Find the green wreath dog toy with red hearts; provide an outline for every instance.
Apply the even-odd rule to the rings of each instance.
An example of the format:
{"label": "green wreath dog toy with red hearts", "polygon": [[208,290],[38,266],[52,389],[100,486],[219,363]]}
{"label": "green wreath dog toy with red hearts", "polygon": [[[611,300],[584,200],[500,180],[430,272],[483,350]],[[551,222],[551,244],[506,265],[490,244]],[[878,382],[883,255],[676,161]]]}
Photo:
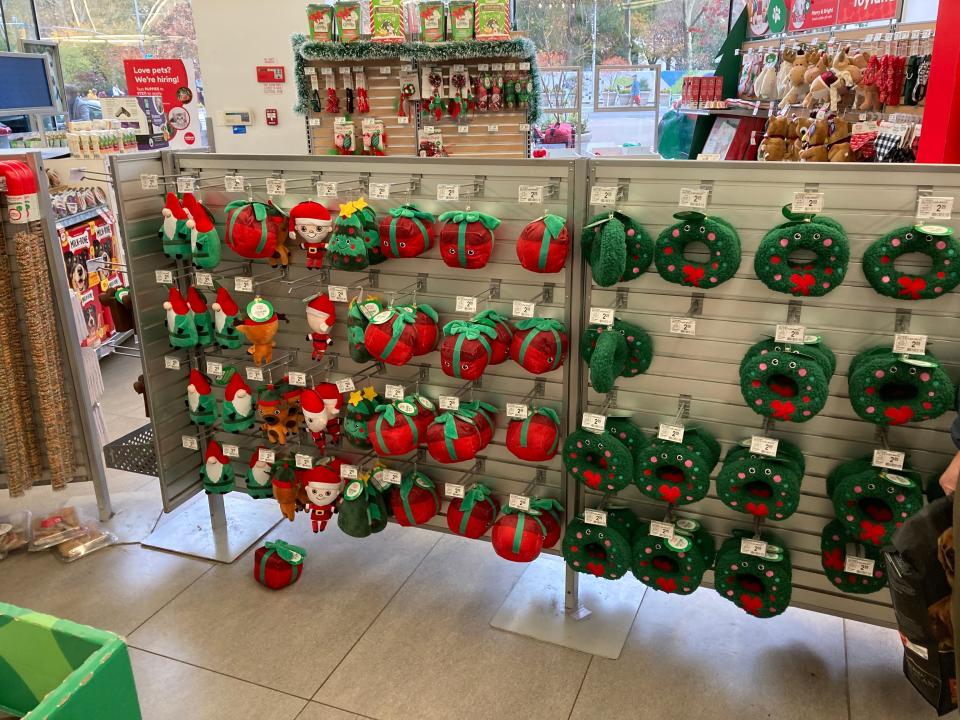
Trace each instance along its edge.
{"label": "green wreath dog toy with red hearts", "polygon": [[722,467],[716,478],[717,497],[726,505],[735,511],[773,520],[784,520],[795,513],[799,505],[804,468],[796,459],[799,449],[780,439],[777,457],[772,457],[749,453],[749,447],[737,446],[729,451]]}
{"label": "green wreath dog toy with red hearts", "polygon": [[815,357],[820,361],[828,379],[832,378],[836,368],[836,355],[824,344],[819,336],[810,335],[805,337],[804,343],[798,344],[791,344],[779,342],[772,338],[758,342],[747,351],[744,359],[757,355],[764,356],[772,352],[786,352],[796,354],[805,354]]}
{"label": "green wreath dog toy with red hearts", "polygon": [[502,223],[498,218],[475,211],[451,211],[441,214],[439,220],[445,223],[441,229],[439,239],[441,258],[447,266],[468,269],[479,269],[487,264],[492,254],[494,242],[494,230]]}
{"label": "green wreath dog toy with red hearts", "polygon": [[[936,226],[909,226],[900,228],[884,235],[868,247],[862,261],[864,274],[869,283],[879,294],[901,300],[913,300],[934,299],[956,288],[960,281],[960,245],[954,237],[952,229]],[[929,272],[919,275],[905,273],[894,268],[897,258],[909,253],[920,253],[928,256],[933,263]]]}
{"label": "green wreath dog toy with red hearts", "polygon": [[[775,291],[796,296],[809,297],[821,297],[832,291],[842,283],[847,272],[850,254],[849,242],[845,231],[838,222],[828,217],[793,213],[787,205],[782,211],[788,222],[775,227],[765,235],[756,253],[754,266],[757,277],[769,288]],[[800,251],[809,251],[815,255],[815,259],[809,262],[791,260],[791,255]]]}
{"label": "green wreath dog toy with red hearts", "polygon": [[606,393],[611,391],[617,377],[634,377],[647,371],[653,359],[653,340],[642,327],[616,317],[612,326],[590,325],[584,333],[580,345],[581,354],[590,367],[590,382],[597,392]]}
{"label": "green wreath dog toy with red hearts", "polygon": [[372,317],[364,333],[364,345],[372,357],[385,363],[398,366],[407,364],[413,358],[418,342],[418,335],[416,327],[416,313],[408,306],[394,306],[380,312]]}
{"label": "green wreath dog toy with red hearts", "polygon": [[766,557],[758,557],[741,553],[741,539],[750,534],[736,529],[734,535],[723,542],[716,558],[714,580],[716,590],[721,596],[755,617],[770,618],[782,614],[788,608],[792,592],[792,566],[788,550],[772,536],[764,534],[760,538],[768,543]]}
{"label": "green wreath dog toy with red hearts", "polygon": [[907,519],[921,509],[923,502],[923,494],[919,485],[909,477],[872,467],[861,472],[845,476],[837,483],[832,496],[836,517],[848,535],[856,541],[880,547],[888,543],[896,530],[900,528]]}
{"label": "green wreath dog toy with red hearts", "polygon": [[647,445],[635,470],[635,482],[641,493],[647,497],[674,505],[686,505],[703,499],[709,491],[710,475],[717,459],[702,445],[697,446],[687,438],[685,432],[685,444],[655,438]]}
{"label": "green wreath dog toy with red hearts", "polygon": [[[721,218],[709,217],[697,212],[681,212],[673,215],[679,222],[661,232],[656,243],[654,259],[658,273],[669,282],[689,287],[708,289],[719,286],[735,275],[741,263],[741,244],[738,234],[731,224]],[[687,259],[684,254],[689,244],[694,242],[701,243],[707,246],[710,259],[704,262],[700,262]]]}
{"label": "green wreath dog toy with red hearts", "polygon": [[616,492],[629,485],[634,475],[633,456],[629,448],[608,432],[596,433],[581,428],[567,436],[564,442],[563,453],[564,466],[577,480],[592,489],[604,492]]}
{"label": "green wreath dog toy with red hearts", "polygon": [[503,363],[509,358],[514,329],[508,317],[491,309],[480,312],[472,318],[472,322],[490,326],[496,331],[496,336],[491,343],[492,352],[489,364],[494,365]]}
{"label": "green wreath dog toy with red hearts", "polygon": [[679,530],[679,525],[673,537],[666,538],[650,535],[650,522],[644,521],[640,530],[635,537],[632,547],[632,572],[639,581],[651,588],[671,594],[689,595],[700,587],[705,572],[709,569],[712,557],[706,556],[692,535]]}
{"label": "green wreath dog toy with red hearts", "polygon": [[880,548],[870,545],[861,545],[861,557],[874,561],[873,574],[869,575],[846,572],[847,546],[856,542],[846,531],[839,521],[833,520],[824,527],[821,537],[821,563],[825,574],[833,586],[844,592],[854,594],[870,594],[878,591],[887,586],[887,577],[885,563]]}
{"label": "green wreath dog toy with red hearts", "polygon": [[493,356],[492,344],[497,336],[496,330],[489,325],[465,320],[455,320],[443,325],[443,338],[440,345],[441,370],[450,377],[472,381],[481,377]]}
{"label": "green wreath dog toy with red hearts", "polygon": [[791,351],[748,352],[740,366],[740,386],[745,402],[756,413],[779,420],[800,423],[807,422],[819,413],[826,404],[829,391],[829,380],[822,354]]}
{"label": "green wreath dog toy with red hearts", "polygon": [[578,517],[567,526],[563,542],[563,556],[569,567],[575,571],[612,580],[621,578],[630,570],[632,558],[631,543],[638,524],[635,518],[631,521],[624,512],[607,512],[607,526],[592,525],[585,522],[582,517]]}
{"label": "green wreath dog toy with red hearts", "polygon": [[635,424],[629,417],[613,416],[608,416],[606,421],[605,430],[628,448],[633,456],[635,470],[640,460],[641,456],[649,441],[643,430]]}
{"label": "green wreath dog toy with red hearts", "polygon": [[512,419],[507,425],[506,447],[517,458],[530,462],[544,462],[553,458],[558,449],[560,437],[560,418],[554,409],[546,407],[542,407],[531,410],[524,419]]}
{"label": "green wreath dog toy with red hearts", "polygon": [[609,287],[620,282],[627,282],[646,272],[653,257],[654,243],[648,232],[638,223],[628,216],[618,211],[599,214],[591,219],[584,227],[581,239],[583,253],[592,271],[594,282],[603,287]]}
{"label": "green wreath dog toy with red hearts", "polygon": [[550,318],[529,318],[517,322],[511,344],[510,355],[511,359],[532,374],[538,375],[553,371],[562,366],[567,355],[569,340],[564,325],[558,320]]}

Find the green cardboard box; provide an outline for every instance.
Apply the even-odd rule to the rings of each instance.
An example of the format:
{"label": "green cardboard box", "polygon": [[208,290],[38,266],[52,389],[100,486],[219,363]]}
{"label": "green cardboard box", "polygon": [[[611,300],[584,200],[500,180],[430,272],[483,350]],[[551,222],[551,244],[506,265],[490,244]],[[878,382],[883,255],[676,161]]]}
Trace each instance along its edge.
{"label": "green cardboard box", "polygon": [[322,4],[308,4],[307,10],[309,37],[314,40],[323,41],[333,41],[333,36],[334,25],[333,18],[333,6]]}
{"label": "green cardboard box", "polygon": [[405,40],[405,22],[403,5],[401,0],[371,0],[371,39],[376,42],[401,42]]}
{"label": "green cardboard box", "polygon": [[450,16],[447,29],[449,40],[468,40],[473,38],[474,34],[474,4],[473,0],[452,0],[449,4]]}
{"label": "green cardboard box", "polygon": [[508,40],[510,36],[510,0],[488,0],[475,2],[475,36],[477,40]]}
{"label": "green cardboard box", "polygon": [[345,43],[358,41],[361,36],[362,25],[361,20],[361,6],[359,2],[353,0],[337,2],[334,7],[336,20],[337,36],[339,41]]}
{"label": "green cardboard box", "polygon": [[118,635],[0,602],[0,710],[30,720],[141,720],[141,713],[126,643]]}
{"label": "green cardboard box", "polygon": [[420,2],[419,7],[420,33],[420,40],[426,42],[436,42],[443,41],[446,34],[445,7],[443,2]]}

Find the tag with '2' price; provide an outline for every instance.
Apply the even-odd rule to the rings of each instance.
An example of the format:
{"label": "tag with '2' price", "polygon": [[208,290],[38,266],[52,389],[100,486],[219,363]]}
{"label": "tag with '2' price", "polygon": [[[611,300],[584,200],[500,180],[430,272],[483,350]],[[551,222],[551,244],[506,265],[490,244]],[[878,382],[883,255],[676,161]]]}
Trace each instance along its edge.
{"label": "tag with '2' price", "polygon": [[522,203],[541,204],[543,201],[543,186],[519,185],[518,201]]}
{"label": "tag with '2' price", "polygon": [[230,192],[241,192],[244,190],[245,180],[244,176],[240,175],[225,175],[224,178],[225,191]]}
{"label": "tag with '2' price", "polygon": [[169,270],[156,270],[155,273],[155,279],[158,284],[173,284],[173,271]]}
{"label": "tag with '2' price", "polygon": [[330,285],[328,288],[328,296],[332,302],[347,302],[348,298],[348,291],[347,287]]}
{"label": "tag with '2' price", "polygon": [[178,358],[170,356],[164,356],[164,365],[165,369],[172,370],[179,370],[181,366],[180,360]]}
{"label": "tag with '2' price", "polygon": [[369,183],[369,197],[376,199],[389,199],[390,195],[390,184],[386,183]]}
{"label": "tag with '2' price", "polygon": [[660,423],[658,430],[658,439],[679,443],[683,441],[685,429],[683,425],[674,425]]}
{"label": "tag with '2' price", "polygon": [[441,410],[450,410],[455,411],[460,409],[460,398],[456,396],[441,395],[439,398],[439,405]]}
{"label": "tag with '2' price", "polygon": [[287,377],[288,377],[288,381],[291,385],[301,387],[306,387],[307,378],[305,373],[297,371],[289,371]]}
{"label": "tag with '2' price", "polygon": [[384,394],[387,399],[396,400],[402,400],[404,397],[404,387],[401,385],[389,384],[385,386],[385,392]]}
{"label": "tag with '2' price", "polygon": [[227,457],[238,458],[239,456],[239,448],[237,445],[227,444],[222,445],[223,454]]}
{"label": "tag with '2' price", "polygon": [[452,483],[445,483],[444,488],[444,494],[449,497],[458,498],[463,498],[465,493],[465,489],[463,485]]}
{"label": "tag with '2' price", "polygon": [[206,272],[196,272],[195,277],[195,286],[202,287],[213,288],[214,286],[213,274]]}
{"label": "tag with '2' price", "polygon": [[300,453],[295,454],[295,466],[300,469],[311,469],[313,465],[313,460],[311,456],[306,454]]}
{"label": "tag with '2' price", "polygon": [[613,325],[615,313],[613,309],[609,308],[601,308],[591,307],[589,317],[589,323],[606,326],[611,326]]}
{"label": "tag with '2' price", "polygon": [[925,219],[951,220],[954,201],[953,197],[922,197],[918,199],[917,219]]}
{"label": "tag with '2' price", "polygon": [[338,194],[338,182],[331,182],[321,181],[316,184],[316,192],[319,197],[336,197]]}
{"label": "tag with '2' price", "polygon": [[384,469],[381,474],[381,478],[386,484],[399,485],[402,483],[402,475],[400,471],[389,469]]}
{"label": "tag with '2' price", "polygon": [[246,376],[248,380],[260,382],[264,381],[264,376],[262,368],[256,367],[251,366],[246,368]]}
{"label": "tag with '2' price", "polygon": [[767,553],[767,543],[761,540],[757,540],[750,538],[743,538],[741,541],[740,553],[746,555],[756,557],[766,558]]}
{"label": "tag with '2' price", "polygon": [[675,531],[675,525],[667,522],[651,521],[649,533],[650,536],[659,537],[666,539],[670,539],[674,537]]}
{"label": "tag with '2' price", "polygon": [[527,418],[529,411],[528,406],[524,404],[514,403],[506,403],[506,413],[508,418],[513,419],[518,419],[523,420]]}
{"label": "tag with '2' price", "polygon": [[912,354],[921,355],[925,354],[928,336],[917,334],[896,334],[894,340],[893,351],[897,354]]}
{"label": "tag with '2' price", "polygon": [[358,467],[354,465],[345,465],[347,464],[341,466],[340,470],[340,474],[341,478],[350,479],[357,479],[358,475]]}
{"label": "tag with '2' price", "polygon": [[775,338],[776,342],[792,344],[803,344],[806,334],[804,326],[796,325],[790,325],[782,324],[776,326]]}
{"label": "tag with '2' price", "polygon": [[530,507],[530,498],[527,496],[515,494],[510,494],[508,503],[511,508],[522,511],[529,511]]}
{"label": "tag with '2' price", "polygon": [[266,181],[267,196],[281,196],[286,194],[286,180],[282,178],[268,178]]}
{"label": "tag with '2' price", "polygon": [[773,438],[762,436],[752,436],[750,442],[750,453],[770,457],[776,457],[778,451],[779,441]]}
{"label": "tag with '2' price", "polygon": [[459,199],[459,185],[453,184],[437,184],[437,194],[436,196],[438,201],[455,201]]}
{"label": "tag with '2' price", "polygon": [[252,277],[242,276],[236,276],[234,280],[235,291],[240,292],[246,292],[250,293],[254,292],[254,281]]}
{"label": "tag with '2' price", "polygon": [[157,190],[159,187],[159,176],[155,174],[140,174],[140,180],[141,188],[145,190]]}
{"label": "tag with '2' price", "polygon": [[600,433],[604,431],[606,423],[606,416],[592,413],[583,413],[581,425],[583,429],[593,432]]}
{"label": "tag with '2' price", "polygon": [[696,336],[696,320],[691,318],[674,317],[670,319],[670,333],[675,334],[689,336]]}
{"label": "tag with '2' price", "polygon": [[534,317],[535,309],[535,304],[531,302],[521,301],[513,301],[512,308],[512,316],[520,318],[530,318]]}
{"label": "tag with '2' price", "polygon": [[875,467],[896,470],[902,470],[905,462],[905,453],[898,451],[894,451],[883,449],[875,449],[873,453],[872,465]]}
{"label": "tag with '2' price", "polygon": [[209,375],[216,377],[220,377],[223,373],[223,368],[222,363],[215,361],[206,361],[206,370]]}
{"label": "tag with '2' price", "polygon": [[591,194],[590,201],[591,205],[614,205],[617,201],[619,188],[616,186],[594,186],[591,190]]}
{"label": "tag with '2' price", "polygon": [[456,301],[456,312],[462,312],[471,313],[476,312],[477,306],[477,298],[468,296],[457,296]]}
{"label": "tag with '2' price", "polygon": [[704,209],[708,206],[710,190],[691,188],[681,188],[679,203],[679,207],[685,208]]}
{"label": "tag with '2' price", "polygon": [[192,450],[199,450],[199,440],[196,436],[182,435],[182,446],[187,449]]}
{"label": "tag with '2' price", "polygon": [[875,569],[875,561],[871,559],[848,555],[846,555],[843,572],[868,577],[873,577]]}
{"label": "tag with '2' price", "polygon": [[795,192],[791,208],[794,213],[807,214],[815,214],[823,212],[825,194],[818,192]]}
{"label": "tag with '2' price", "polygon": [[604,510],[584,509],[584,522],[587,524],[607,527],[607,514]]}
{"label": "tag with '2' price", "polygon": [[176,181],[177,189],[178,193],[187,193],[194,192],[195,188],[196,180],[193,176],[179,176]]}
{"label": "tag with '2' price", "polygon": [[342,378],[344,379],[337,380],[335,384],[339,392],[343,393],[347,392],[351,392],[356,389],[355,384],[352,378]]}

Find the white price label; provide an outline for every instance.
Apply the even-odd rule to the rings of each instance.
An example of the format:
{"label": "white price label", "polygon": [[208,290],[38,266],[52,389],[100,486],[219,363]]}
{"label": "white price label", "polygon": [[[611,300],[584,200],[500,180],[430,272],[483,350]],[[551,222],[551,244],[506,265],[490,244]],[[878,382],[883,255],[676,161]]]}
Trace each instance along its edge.
{"label": "white price label", "polygon": [[338,380],[335,384],[339,392],[344,393],[349,392],[353,392],[356,388],[355,384],[352,378],[345,378]]}
{"label": "white price label", "polygon": [[515,494],[510,494],[508,503],[511,508],[522,511],[529,511],[530,507],[530,498],[527,496]]}
{"label": "white price label", "polygon": [[381,473],[381,478],[384,483],[395,485],[400,485],[402,482],[402,473],[396,470],[388,469],[383,469]]}
{"label": "white price label", "polygon": [[873,453],[872,465],[875,467],[893,470],[902,470],[904,466],[906,456],[904,452],[881,449],[875,449]]}
{"label": "white price label", "polygon": [[411,122],[410,121],[409,117],[405,116],[399,116],[398,115],[397,120],[398,125],[407,125]]}
{"label": "white price label", "polygon": [[423,126],[423,133],[426,134],[434,134],[436,130],[434,126],[430,125],[427,125]]}
{"label": "white price label", "polygon": [[585,412],[582,416],[581,425],[583,429],[596,433],[600,433],[605,430],[606,420],[606,416],[599,414]]}
{"label": "white price label", "polygon": [[467,125],[458,125],[457,130],[458,134],[469,134],[469,126]]}
{"label": "white price label", "polygon": [[226,192],[241,192],[244,190],[245,180],[244,176],[240,175],[225,175],[224,180],[224,184]]}
{"label": "white price label", "polygon": [[358,479],[358,467],[354,465],[345,464],[340,466],[340,477],[346,479]]}
{"label": "white price label", "polygon": [[709,199],[709,190],[693,188],[681,188],[679,203],[679,207],[683,208],[704,209],[707,207]]}
{"label": "white price label", "polygon": [[304,372],[294,371],[289,371],[287,377],[289,383],[294,386],[301,387],[306,387],[307,377]]}
{"label": "white price label", "polygon": [[854,574],[869,577],[873,577],[875,569],[875,561],[872,559],[848,555],[845,559],[844,568],[844,573]]}
{"label": "white price label", "polygon": [[718,161],[722,160],[721,154],[701,153],[697,156],[697,160],[702,161]]}
{"label": "white price label", "polygon": [[803,214],[817,214],[822,212],[824,207],[825,194],[820,192],[795,192],[791,207],[792,212]]}
{"label": "white price label", "polygon": [[478,64],[478,71],[481,72],[489,71],[490,69],[490,65],[485,63],[480,63],[482,64]]}
{"label": "white price label", "polygon": [[619,188],[615,186],[593,186],[591,192],[590,201],[591,205],[614,205],[617,200]]}
{"label": "white price label", "polygon": [[768,546],[767,542],[750,538],[744,538],[741,540],[740,553],[746,555],[756,557],[765,558],[767,555]]}
{"label": "white price label", "polygon": [[261,382],[264,380],[264,376],[262,368],[258,367],[251,366],[246,368],[246,376],[248,380]]}
{"label": "white price label", "polygon": [[159,176],[155,174],[140,174],[140,180],[141,188],[145,190],[157,190],[159,187]]}
{"label": "white price label", "polygon": [[531,127],[529,123],[522,123],[518,125],[518,129],[520,133],[529,133]]}
{"label": "white price label", "polygon": [[469,296],[457,296],[456,301],[456,312],[471,313],[476,312],[477,308],[477,298]]}
{"label": "white price label", "polygon": [[918,198],[917,219],[951,220],[954,201],[953,197],[922,197]]}
{"label": "white price label", "polygon": [[227,457],[235,458],[239,458],[240,453],[238,445],[226,444],[222,445],[223,454]]}
{"label": "white price label", "polygon": [[762,436],[752,436],[750,442],[750,453],[771,457],[776,457],[778,451],[779,441],[773,438]]}
{"label": "white price label", "polygon": [[501,63],[492,63],[490,69],[495,72],[503,70],[503,64]]}
{"label": "white price label", "polygon": [[348,288],[344,286],[329,285],[328,288],[328,296],[332,302],[348,302]]}
{"label": "white price label", "polygon": [[679,443],[682,443],[685,431],[683,425],[678,425],[666,424],[660,423],[658,430],[658,439]]}
{"label": "white price label", "polygon": [[675,534],[675,525],[672,523],[656,521],[651,521],[650,526],[649,535],[666,539],[672,539]]}
{"label": "white price label", "polygon": [[604,510],[584,509],[584,522],[587,524],[607,527],[607,514]]}
{"label": "white price label", "polygon": [[341,75],[348,75],[352,72],[349,66],[341,66],[337,69]]}
{"label": "white price label", "polygon": [[519,203],[538,204],[542,204],[544,195],[543,186],[533,185],[519,185],[518,198]]}
{"label": "white price label", "polygon": [[531,69],[531,64],[528,62],[520,62],[518,67],[522,71],[527,71]]}
{"label": "white price label", "polygon": [[389,384],[386,385],[384,394],[387,399],[394,400],[402,400],[404,397],[404,385]]}
{"label": "white price label", "polygon": [[276,461],[276,456],[275,451],[267,449],[260,449],[258,456],[260,461],[268,464],[272,464]]}
{"label": "white price label", "polygon": [[459,200],[459,185],[453,184],[438,184],[436,196],[438,201],[454,201]]}
{"label": "white price label", "polygon": [[603,308],[591,307],[589,317],[590,323],[605,326],[612,326],[614,321],[615,311],[611,308]]}
{"label": "white price label", "polygon": [[529,409],[526,404],[512,403],[506,403],[506,414],[508,418],[522,420],[526,419],[529,413]]}
{"label": "white price label", "polygon": [[460,409],[460,398],[456,396],[442,395],[439,398],[439,406],[441,410],[450,410],[455,411]]}
{"label": "white price label", "polygon": [[390,183],[369,183],[369,197],[376,199],[389,199],[390,195]]}
{"label": "white price label", "polygon": [[206,372],[210,375],[216,377],[222,376],[223,372],[223,366],[221,362],[208,360],[206,363]]}
{"label": "white price label", "polygon": [[520,318],[530,318],[534,317],[535,311],[535,303],[524,301],[513,301],[512,306],[512,316]]}
{"label": "white price label", "polygon": [[311,469],[313,466],[313,459],[311,455],[300,453],[295,454],[295,466],[300,469]]}
{"label": "white price label", "polygon": [[172,370],[179,370],[181,366],[180,360],[178,358],[170,356],[164,356],[164,365],[165,369]]}
{"label": "white price label", "polygon": [[696,320],[692,318],[680,317],[672,317],[670,320],[670,333],[675,334],[689,336],[696,336]]}
{"label": "white price label", "polygon": [[318,116],[313,118],[308,118],[307,122],[309,127],[318,127],[322,125],[322,120]]}
{"label": "white price label", "polygon": [[179,194],[193,192],[195,189],[196,179],[191,176],[181,176],[176,179],[177,190]]}
{"label": "white price label", "polygon": [[377,303],[371,302],[361,304],[360,308],[362,313],[367,319],[371,319],[379,313],[382,309]]}
{"label": "white price label", "polygon": [[893,347],[893,351],[898,354],[912,354],[921,355],[925,354],[928,336],[917,334],[896,334]]}
{"label": "white price label", "polygon": [[196,272],[195,277],[195,286],[202,287],[213,288],[214,286],[213,274],[206,272]]}
{"label": "white price label", "polygon": [[499,131],[499,125],[487,125],[487,129],[486,127],[488,133],[498,133]]}
{"label": "white price label", "polygon": [[790,325],[782,324],[776,326],[775,341],[790,344],[803,344],[806,334],[805,327],[800,325]]}
{"label": "white price label", "polygon": [[266,190],[268,196],[281,196],[286,194],[286,180],[283,178],[268,178],[266,181]]}
{"label": "white price label", "polygon": [[504,63],[503,68],[506,71],[512,71],[516,70],[516,63],[511,62],[509,63]]}
{"label": "white price label", "polygon": [[250,293],[254,292],[254,281],[252,277],[242,276],[238,276],[234,278],[234,283],[235,291],[240,292],[246,292]]}
{"label": "white price label", "polygon": [[381,66],[379,69],[379,73],[382,75],[390,75],[392,71],[392,68],[388,66]]}
{"label": "white price label", "polygon": [[317,183],[316,188],[317,195],[320,197],[337,197],[338,193],[338,182],[330,182],[322,181]]}
{"label": "white price label", "polygon": [[181,441],[184,448],[191,450],[199,450],[199,439],[195,436],[186,435],[182,435]]}
{"label": "white price label", "polygon": [[449,497],[458,498],[463,498],[465,493],[465,488],[462,484],[448,483],[444,483],[444,494]]}
{"label": "white price label", "polygon": [[169,270],[156,270],[155,273],[155,279],[158,284],[173,284],[173,271]]}

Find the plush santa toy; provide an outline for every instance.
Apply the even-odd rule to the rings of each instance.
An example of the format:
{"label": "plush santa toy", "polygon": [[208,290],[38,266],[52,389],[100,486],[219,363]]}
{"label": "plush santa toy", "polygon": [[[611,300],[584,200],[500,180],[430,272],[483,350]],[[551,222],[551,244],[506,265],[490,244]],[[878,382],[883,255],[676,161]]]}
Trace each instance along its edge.
{"label": "plush santa toy", "polygon": [[325,445],[326,441],[324,433],[327,422],[326,408],[323,399],[315,389],[304,389],[300,395],[301,409],[305,424],[315,443],[321,452],[325,451]]}
{"label": "plush santa toy", "polygon": [[324,530],[329,520],[331,520],[336,510],[336,504],[342,490],[342,481],[339,475],[339,462],[335,461],[328,465],[322,465],[301,472],[301,481],[307,497],[305,509],[310,515],[313,532],[317,533]]}
{"label": "plush santa toy", "polygon": [[300,247],[306,250],[307,256],[306,264],[308,269],[316,269],[322,266],[328,240],[333,230],[333,224],[329,210],[321,204],[314,201],[306,201],[298,204],[292,208],[289,214],[289,235],[290,239],[299,241]]}
{"label": "plush santa toy", "polygon": [[306,339],[312,342],[312,359],[317,362],[323,358],[327,349],[333,342],[330,336],[330,332],[336,321],[334,305],[327,294],[323,293],[311,300],[306,309],[307,322],[311,332]]}
{"label": "plush santa toy", "polygon": [[341,411],[343,404],[343,395],[334,383],[325,382],[316,386],[315,390],[323,401],[325,422],[324,430],[334,444],[338,443],[340,439],[342,422]]}
{"label": "plush santa toy", "polygon": [[189,382],[187,388],[187,403],[190,421],[198,425],[212,425],[216,419],[217,409],[216,400],[212,394],[209,379],[197,370],[193,368],[190,373]]}
{"label": "plush santa toy", "polygon": [[273,494],[271,482],[271,472],[272,464],[262,459],[261,450],[269,450],[263,446],[258,446],[251,455],[248,468],[245,477],[247,492],[252,498],[259,499],[270,498]]}
{"label": "plush santa toy", "polygon": [[205,491],[209,494],[222,494],[233,491],[235,486],[233,469],[229,458],[225,456],[219,444],[214,440],[210,440],[207,446],[204,465],[201,471],[201,476]]}

